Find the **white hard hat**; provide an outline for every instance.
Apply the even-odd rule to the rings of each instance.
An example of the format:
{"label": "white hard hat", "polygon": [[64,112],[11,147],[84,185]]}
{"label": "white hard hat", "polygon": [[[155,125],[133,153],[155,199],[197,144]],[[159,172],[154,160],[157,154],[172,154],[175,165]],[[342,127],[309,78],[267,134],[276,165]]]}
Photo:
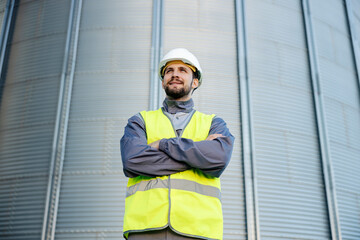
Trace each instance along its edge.
{"label": "white hard hat", "polygon": [[177,48],[170,50],[162,59],[159,64],[159,70],[158,72],[161,79],[163,79],[163,74],[162,76],[163,69],[166,65],[168,62],[172,61],[179,60],[196,68],[197,72],[197,77],[199,81],[199,86],[201,85],[202,79],[202,70],[199,63],[198,59],[190,52],[187,49],[183,48]]}

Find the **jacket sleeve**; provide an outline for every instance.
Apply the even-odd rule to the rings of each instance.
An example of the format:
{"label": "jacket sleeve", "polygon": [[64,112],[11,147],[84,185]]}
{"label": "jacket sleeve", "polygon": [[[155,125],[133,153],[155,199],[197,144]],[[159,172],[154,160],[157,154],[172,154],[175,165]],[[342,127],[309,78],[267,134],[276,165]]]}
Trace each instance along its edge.
{"label": "jacket sleeve", "polygon": [[123,166],[123,170],[126,177],[135,177],[140,175],[153,177],[167,175],[183,171],[191,168],[186,162],[176,160],[170,157],[165,153],[149,146],[147,141],[144,123],[139,113],[129,119],[124,131],[124,134],[120,142],[121,154]]}
{"label": "jacket sleeve", "polygon": [[202,170],[206,174],[216,177],[219,177],[225,169],[229,162],[232,154],[234,139],[233,135],[229,131],[224,120],[218,117],[214,117],[211,127],[208,135],[215,134],[222,134],[223,136],[210,141],[207,140],[195,142],[190,139],[182,138],[178,138],[162,139],[159,145],[159,149],[174,159],[190,165],[192,168],[196,168]]}

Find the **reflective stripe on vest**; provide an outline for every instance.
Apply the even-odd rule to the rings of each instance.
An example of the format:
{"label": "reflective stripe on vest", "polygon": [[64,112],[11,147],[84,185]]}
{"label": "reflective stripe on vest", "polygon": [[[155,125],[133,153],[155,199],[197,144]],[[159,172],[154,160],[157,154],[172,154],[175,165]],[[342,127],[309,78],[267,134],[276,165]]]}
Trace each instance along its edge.
{"label": "reflective stripe on vest", "polygon": [[[219,178],[211,177],[206,175],[197,169],[192,169],[166,176],[152,178],[150,177],[140,176],[129,179],[125,204],[124,227],[124,236],[127,237],[130,232],[139,232],[151,230],[162,229],[169,227],[174,231],[185,236],[196,237],[204,239],[222,239],[223,229],[223,222],[220,195],[220,182]],[[148,144],[164,138],[174,138],[176,135],[171,122],[161,109],[154,111],[140,112],[145,122]],[[181,137],[199,141],[205,140],[208,136],[214,115],[207,115],[196,111],[188,124],[185,128]]]}
{"label": "reflective stripe on vest", "polygon": [[[203,185],[192,181],[181,179],[171,179],[171,189],[175,189],[189,191],[198,193],[207,196],[209,196],[217,198],[221,201],[221,192],[218,188],[211,186]],[[169,188],[169,180],[153,179],[154,180],[146,181],[141,181],[141,182],[127,188],[126,198],[134,194],[138,191],[146,191],[151,189],[160,188]]]}

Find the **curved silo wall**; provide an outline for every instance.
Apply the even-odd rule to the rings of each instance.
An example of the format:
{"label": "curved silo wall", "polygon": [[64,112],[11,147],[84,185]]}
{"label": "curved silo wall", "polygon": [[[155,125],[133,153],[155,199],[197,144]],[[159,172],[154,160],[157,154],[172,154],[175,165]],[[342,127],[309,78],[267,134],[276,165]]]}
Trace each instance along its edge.
{"label": "curved silo wall", "polygon": [[0,22],[1,30],[3,29],[4,17],[5,17],[6,7],[6,1],[0,1]]}
{"label": "curved silo wall", "polygon": [[[236,139],[231,162],[222,176],[222,197],[224,217],[224,239],[360,239],[359,171],[360,167],[360,97],[359,64],[360,8],[359,1],[352,0],[310,1],[257,0],[245,1],[235,0],[159,1],[75,0],[16,1],[5,62],[2,67],[3,85],[0,108],[0,239],[121,239],[126,180],[123,175],[119,147],[119,142],[128,118],[140,111],[160,106],[164,96],[156,77],[156,62],[162,54],[175,47],[186,47],[198,57],[204,71],[204,83],[194,94],[195,108],[203,112],[216,114],[225,120]],[[1,9],[5,8],[5,1],[1,1]]]}
{"label": "curved silo wall", "polygon": [[[360,57],[353,54],[359,51],[359,44],[352,46],[351,38],[348,27],[349,21],[346,11],[346,5],[341,1],[330,1],[330,7],[327,11],[323,12],[323,6],[314,2],[312,6],[314,22],[315,43],[317,44],[318,52],[319,77],[322,91],[323,91],[323,104],[325,115],[325,123],[328,133],[328,141],[330,157],[333,169],[334,187],[336,190],[336,196],[340,228],[343,239],[355,239],[360,237],[359,197],[360,187],[360,178],[358,173],[360,165],[360,115],[359,80],[360,69],[356,69],[356,62],[353,57]],[[353,14],[350,19],[356,27],[352,33],[352,37],[359,36],[359,13],[360,15],[359,1],[351,1],[352,8],[350,10]]]}
{"label": "curved silo wall", "polygon": [[0,211],[1,239],[40,239],[44,213],[51,155],[59,86],[67,25],[67,20],[69,13],[69,1],[23,1],[14,7],[17,15],[14,25],[14,30],[11,42],[7,46],[10,50],[7,61],[8,67],[1,101],[0,118],[0,200]]}
{"label": "curved silo wall", "polygon": [[109,239],[119,239],[122,235],[122,219],[123,215],[126,184],[126,180],[123,175],[119,148],[120,138],[128,117],[148,107],[149,93],[151,30],[151,23],[152,5],[151,1],[105,1],[89,0],[83,1],[76,64],[68,123],[68,130],[58,212],[55,239],[73,239],[74,236],[86,239],[100,238]]}
{"label": "curved silo wall", "polygon": [[247,7],[248,20],[249,56],[249,77],[251,81],[251,89],[255,145],[260,232],[261,239],[285,237],[289,239],[299,238],[304,239],[329,239],[326,201],[317,133],[311,82],[309,79],[310,73],[306,48],[307,48],[302,10],[300,1],[272,2],[250,1]]}

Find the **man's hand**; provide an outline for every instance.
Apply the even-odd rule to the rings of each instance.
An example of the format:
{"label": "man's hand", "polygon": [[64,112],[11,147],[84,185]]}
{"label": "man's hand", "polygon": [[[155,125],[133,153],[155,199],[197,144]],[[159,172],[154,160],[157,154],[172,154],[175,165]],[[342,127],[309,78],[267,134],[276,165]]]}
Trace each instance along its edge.
{"label": "man's hand", "polygon": [[223,135],[221,134],[212,134],[208,136],[206,140],[213,140],[219,137],[223,137]]}
{"label": "man's hand", "polygon": [[154,148],[159,149],[159,144],[160,140],[158,140],[149,144],[147,144]]}

